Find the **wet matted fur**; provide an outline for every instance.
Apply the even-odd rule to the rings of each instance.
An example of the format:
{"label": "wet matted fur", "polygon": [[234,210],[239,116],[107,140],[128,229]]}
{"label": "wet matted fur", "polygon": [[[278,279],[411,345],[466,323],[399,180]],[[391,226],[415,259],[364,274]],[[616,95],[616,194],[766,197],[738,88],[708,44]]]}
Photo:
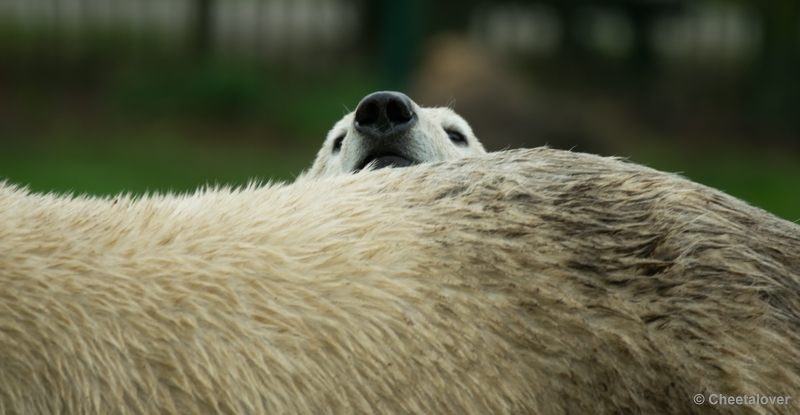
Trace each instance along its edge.
{"label": "wet matted fur", "polygon": [[[8,185],[0,187],[0,414],[382,413],[533,414],[723,414],[756,413],[795,414],[800,412],[800,227],[724,194],[676,176],[618,160],[556,150],[538,149],[494,153],[450,161],[297,182],[293,185],[203,190],[195,194],[101,199],[34,194]],[[696,394],[792,396],[787,405],[695,405],[691,397]]]}

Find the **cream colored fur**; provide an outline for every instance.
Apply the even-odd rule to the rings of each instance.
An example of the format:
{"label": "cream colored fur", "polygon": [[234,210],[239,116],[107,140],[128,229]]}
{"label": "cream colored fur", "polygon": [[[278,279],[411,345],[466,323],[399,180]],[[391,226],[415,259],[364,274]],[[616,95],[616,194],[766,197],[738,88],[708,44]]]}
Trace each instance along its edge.
{"label": "cream colored fur", "polygon": [[[484,154],[486,151],[466,121],[452,110],[444,107],[422,108],[411,100],[413,111],[418,115],[418,121],[406,137],[405,151],[409,158],[423,162],[428,162],[450,160],[473,155]],[[311,168],[302,175],[307,178],[317,178],[352,173],[360,160],[364,155],[364,138],[353,126],[355,112],[351,112],[343,117],[330,131]],[[446,130],[453,130],[462,134],[466,140],[466,146],[455,145],[448,137]],[[340,152],[333,152],[334,143],[339,137],[344,137]]]}
{"label": "cream colored fur", "polygon": [[[8,185],[0,187],[0,413],[10,414],[494,414],[800,414],[800,228],[724,194],[673,175],[613,159],[546,149],[494,153],[451,161],[238,190],[210,189],[194,194],[105,199],[34,194]],[[696,394],[793,396],[786,405],[749,406],[696,404],[691,399]]]}

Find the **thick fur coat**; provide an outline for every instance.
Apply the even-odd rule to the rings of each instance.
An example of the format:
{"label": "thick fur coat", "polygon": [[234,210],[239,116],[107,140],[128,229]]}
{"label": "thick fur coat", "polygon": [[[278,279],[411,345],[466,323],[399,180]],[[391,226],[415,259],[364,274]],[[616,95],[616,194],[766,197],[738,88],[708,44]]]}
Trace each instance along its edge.
{"label": "thick fur coat", "polygon": [[[36,194],[8,185],[0,186],[0,414],[394,414],[798,414],[800,406],[800,228],[724,194],[679,177],[615,159],[544,149],[494,153],[442,162],[247,189],[209,189],[192,194],[102,199]],[[694,394],[791,396],[784,405],[695,405]]]}

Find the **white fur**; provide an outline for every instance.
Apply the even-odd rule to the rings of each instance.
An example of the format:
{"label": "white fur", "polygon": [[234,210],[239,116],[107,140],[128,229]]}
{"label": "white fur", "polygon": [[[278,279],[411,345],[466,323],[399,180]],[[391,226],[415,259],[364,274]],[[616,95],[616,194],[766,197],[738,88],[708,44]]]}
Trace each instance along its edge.
{"label": "white fur", "polygon": [[[0,183],[0,415],[243,414],[800,414],[800,228],[724,194],[678,177],[613,159],[545,149],[500,152],[436,163],[296,182],[292,185],[204,190],[191,195],[97,198],[34,194]],[[696,405],[691,398],[696,394],[792,396],[787,405]]]}
{"label": "white fur", "polygon": [[[423,108],[411,101],[412,108],[418,117],[418,121],[409,133],[404,136],[405,141],[404,145],[407,157],[420,162],[428,162],[450,160],[473,155],[482,154],[486,151],[465,120],[448,107]],[[303,175],[307,178],[317,178],[352,173],[364,155],[363,137],[354,127],[354,112],[344,116],[330,131],[310,170]],[[466,140],[466,146],[454,144],[448,137],[447,130],[453,130],[462,134]],[[333,152],[334,141],[341,136],[345,136],[340,152]]]}

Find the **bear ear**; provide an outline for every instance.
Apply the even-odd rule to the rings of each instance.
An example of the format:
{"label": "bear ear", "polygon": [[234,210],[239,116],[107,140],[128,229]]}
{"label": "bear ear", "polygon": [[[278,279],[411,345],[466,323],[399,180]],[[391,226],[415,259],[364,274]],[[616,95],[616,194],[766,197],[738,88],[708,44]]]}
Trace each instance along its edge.
{"label": "bear ear", "polygon": [[345,138],[346,134],[342,134],[334,140],[333,145],[332,153],[335,154],[339,153],[341,149],[343,142]]}

